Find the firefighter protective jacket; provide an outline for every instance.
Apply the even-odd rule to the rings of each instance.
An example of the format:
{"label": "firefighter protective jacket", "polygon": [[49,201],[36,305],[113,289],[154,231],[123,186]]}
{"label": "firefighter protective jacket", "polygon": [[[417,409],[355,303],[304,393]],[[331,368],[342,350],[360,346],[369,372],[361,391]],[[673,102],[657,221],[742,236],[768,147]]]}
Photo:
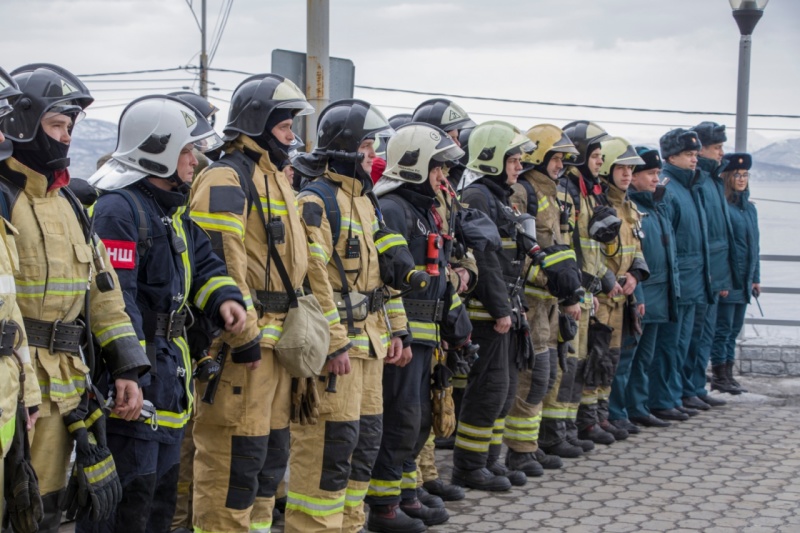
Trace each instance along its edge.
{"label": "firefighter protective jacket", "polygon": [[665,210],[672,225],[676,240],[677,261],[679,266],[680,296],[679,304],[699,304],[712,302],[710,263],[708,245],[708,225],[705,211],[701,196],[699,182],[704,176],[699,170],[682,169],[665,162],[661,173],[662,181],[666,183]]}
{"label": "firefighter protective jacket", "polygon": [[[596,181],[590,182],[584,178],[576,167],[570,166],[560,181],[559,189],[564,191],[564,200],[566,207],[571,213],[572,246],[576,253],[585,282],[583,287],[596,294],[601,290],[606,293],[612,291],[616,280],[614,274],[608,270],[601,248],[602,244],[589,236],[589,222],[598,203],[604,201],[604,191],[601,185]],[[599,194],[591,194],[595,190]],[[595,285],[599,282],[600,286]]]}
{"label": "firefighter protective jacket", "polygon": [[[444,246],[439,246],[436,263],[440,275],[431,277],[431,281],[424,290],[410,293],[403,298],[413,343],[431,346],[438,346],[440,336],[452,346],[461,346],[469,337],[472,327],[464,307],[452,283],[448,283],[447,269],[448,259]],[[402,186],[381,198],[380,206],[386,225],[403,236],[413,257],[418,270],[425,270],[428,253],[428,234],[439,235],[442,230],[438,225],[433,213],[437,206],[435,198],[429,197]],[[416,301],[425,301],[442,307],[443,318],[437,321],[421,317],[416,309]]]}
{"label": "firefighter protective jacket", "polygon": [[[557,194],[557,182],[537,170],[531,170],[521,175],[519,179],[528,182],[537,196],[530,198],[527,189],[520,181],[512,186],[513,194],[510,202],[521,212],[530,214],[536,217],[536,237],[540,247],[545,248],[555,245],[564,244],[569,245],[568,237],[561,234],[560,218],[561,210]],[[527,297],[548,300],[556,298],[549,293],[546,286],[547,276],[538,264],[526,268],[525,293]],[[535,213],[532,207],[531,202],[535,202]]]}
{"label": "firefighter protective jacket", "polygon": [[[17,340],[21,343],[17,351],[23,363],[25,375],[30,376],[24,389],[24,404],[29,407],[38,406],[41,402],[41,395],[38,385],[33,378],[36,374],[33,369],[30,358],[30,353],[25,336],[22,316],[16,301],[15,274],[20,269],[14,239],[20,234],[8,221],[2,220],[2,244],[0,244],[0,303],[0,320],[2,324],[12,321],[18,325]],[[20,390],[20,369],[15,358],[3,350],[3,354],[0,358],[0,458],[5,457],[14,434],[18,397]]]}
{"label": "firefighter protective jacket", "polygon": [[[371,295],[382,287],[378,258],[379,252],[396,245],[406,245],[405,241],[397,236],[382,242],[373,240],[373,233],[380,229],[373,202],[367,197],[361,180],[327,171],[320,179],[327,179],[335,191],[340,219],[339,239],[334,244],[331,227],[323,199],[314,193],[301,193],[299,199],[301,213],[311,249],[308,271],[308,279],[312,292],[318,300],[331,326],[331,339],[329,349],[329,358],[349,350],[349,357],[367,358],[373,355],[381,359],[386,356],[391,335],[400,337],[408,335],[407,320],[401,301],[396,299],[388,300],[384,309],[369,313],[366,320],[353,323],[359,331],[349,337],[345,319],[338,312],[333,293],[343,290],[340,274],[332,255],[335,250],[341,260],[349,290]],[[347,240],[358,238],[358,257],[347,258]],[[387,328],[387,315],[391,328],[391,333]]]}
{"label": "firefighter protective jacket", "polygon": [[276,169],[265,150],[247,136],[241,135],[226,147],[226,153],[237,151],[242,152],[256,163],[248,186],[259,203],[251,205],[235,169],[213,165],[200,174],[193,184],[190,203],[192,219],[210,235],[214,250],[226,263],[228,272],[242,291],[247,307],[247,323],[243,333],[236,335],[224,332],[221,339],[232,347],[232,360],[237,364],[261,359],[260,347],[273,348],[283,332],[283,323],[286,313],[257,310],[260,306],[257,291],[285,295],[286,291],[275,267],[270,265],[266,228],[256,209],[261,209],[267,222],[279,217],[284,227],[284,243],[275,245],[295,290],[301,290],[308,266],[309,249],[297,209],[297,202],[291,185],[282,172]]}
{"label": "firefighter protective jacket", "polygon": [[[163,332],[157,332],[157,315],[183,314],[190,303],[203,312],[221,328],[225,327],[219,317],[219,307],[225,300],[234,300],[244,304],[240,290],[226,272],[224,263],[213,252],[209,238],[189,217],[186,205],[164,205],[158,198],[169,195],[179,201],[182,195],[159,190],[145,179],[126,188],[122,193],[106,193],[96,203],[94,209],[94,227],[105,245],[118,276],[125,301],[126,310],[151,362],[151,379],[142,379],[144,398],[152,402],[157,411],[158,431],[153,431],[149,423],[127,422],[112,418],[107,425],[110,432],[168,443],[179,442],[192,410],[192,362],[185,338],[181,335],[168,340]],[[141,253],[137,250],[139,224],[138,215],[123,194],[136,195],[146,215],[150,247]],[[186,244],[181,253],[175,238]]]}
{"label": "firefighter protective jacket", "polygon": [[509,206],[509,201],[512,191],[508,185],[500,185],[491,177],[482,177],[462,191],[462,201],[470,207],[489,215],[496,223],[502,242],[502,249],[495,251],[474,251],[482,282],[473,291],[467,305],[470,318],[474,321],[492,321],[507,316],[511,316],[516,328],[522,324],[520,314],[524,312],[518,300],[521,286],[514,288],[515,283],[521,282],[521,277],[524,273],[525,254],[518,250],[514,223],[503,214],[503,206]]}
{"label": "firefighter protective jacket", "polygon": [[[457,291],[460,285],[460,278],[452,269],[459,268],[463,268],[468,271],[470,275],[470,279],[465,293],[471,292],[477,283],[478,279],[478,271],[472,250],[464,249],[463,257],[457,257],[451,253],[450,264],[452,268],[449,273],[450,281],[452,282]],[[459,236],[455,235],[455,231],[451,232],[449,225],[453,202],[458,202],[457,198],[450,198],[448,194],[440,189],[436,189],[436,210],[442,221],[441,233],[444,235],[452,235],[455,242]],[[450,244],[455,252],[455,243],[456,242]]]}
{"label": "firefighter protective jacket", "polygon": [[[636,209],[634,204],[626,198],[626,193],[609,182],[606,194],[610,205],[617,210],[617,215],[622,222],[618,239],[610,243],[602,245],[608,269],[614,274],[615,278],[631,273],[640,283],[649,277],[649,270],[642,251],[641,215]],[[626,295],[620,294],[613,298],[614,301],[622,301],[626,299]],[[603,294],[599,298],[604,299]]]}
{"label": "firefighter protective jacket", "polygon": [[[116,275],[110,266],[105,247],[101,244],[98,249],[114,280],[114,289],[104,293],[98,289],[94,276],[92,249],[87,243],[81,225],[71,204],[59,192],[58,188],[48,191],[47,178],[11,158],[0,164],[0,188],[11,213],[11,220],[15,227],[23,229],[15,236],[19,260],[19,271],[16,277],[17,302],[23,317],[40,321],[72,323],[83,315],[86,292],[88,287],[92,332],[102,349],[101,354],[112,377],[135,378],[148,370],[150,365],[128,317]],[[36,346],[33,350],[42,397],[54,403],[62,416],[76,408],[85,389],[88,368],[78,355]]]}

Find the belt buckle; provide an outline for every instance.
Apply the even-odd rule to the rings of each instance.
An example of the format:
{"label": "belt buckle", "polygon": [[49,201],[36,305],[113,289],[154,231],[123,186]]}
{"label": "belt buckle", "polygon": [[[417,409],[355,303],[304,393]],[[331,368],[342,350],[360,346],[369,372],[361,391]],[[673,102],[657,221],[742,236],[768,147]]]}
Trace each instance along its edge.
{"label": "belt buckle", "polygon": [[374,313],[379,311],[383,305],[383,291],[380,286],[372,291],[370,298],[370,312]]}
{"label": "belt buckle", "polygon": [[173,325],[175,316],[176,314],[176,310],[174,310],[170,312],[168,323],[166,329],[166,337],[167,341],[171,341],[173,339],[172,330]]}
{"label": "belt buckle", "polygon": [[52,323],[48,348],[51,354],[55,352],[54,345],[56,338],[58,325],[62,322],[59,318]]}

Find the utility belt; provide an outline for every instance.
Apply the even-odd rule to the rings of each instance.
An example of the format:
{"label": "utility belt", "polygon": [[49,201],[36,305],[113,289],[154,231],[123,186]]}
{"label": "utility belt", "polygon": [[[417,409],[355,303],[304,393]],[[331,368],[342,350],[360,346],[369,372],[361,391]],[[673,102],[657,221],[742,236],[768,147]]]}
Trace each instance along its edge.
{"label": "utility belt", "polygon": [[17,347],[17,336],[19,332],[19,327],[16,322],[9,320],[0,321],[0,356],[9,356],[13,354],[13,350]]}
{"label": "utility belt", "polygon": [[[386,300],[386,296],[382,286],[368,292],[355,291],[348,293],[349,295],[353,320],[360,322],[366,320],[368,315],[377,312],[383,308]],[[341,292],[335,291],[333,293],[334,301],[341,318],[346,319],[347,315],[347,307],[345,301]]]}
{"label": "utility belt", "polygon": [[29,346],[41,347],[46,348],[52,353],[57,352],[79,353],[85,339],[86,327],[84,323],[80,321],[66,323],[59,320],[52,322],[28,318],[23,318]]}
{"label": "utility belt", "polygon": [[440,322],[444,315],[444,301],[440,299],[436,300],[421,300],[409,299],[403,298],[403,304],[408,320],[422,322]]}
{"label": "utility belt", "polygon": [[[250,292],[255,294],[254,306],[261,317],[266,313],[288,313],[290,306],[290,300],[286,291],[271,291],[258,290]],[[304,293],[302,288],[294,290],[297,297],[302,297]]]}
{"label": "utility belt", "polygon": [[592,294],[596,294],[600,292],[602,288],[601,281],[599,277],[589,274],[581,270],[581,283],[586,291]]}
{"label": "utility belt", "polygon": [[170,341],[184,335],[184,328],[190,313],[185,309],[179,312],[174,310],[170,313],[143,313],[142,317],[143,321],[142,326],[146,342],[151,343],[158,337],[163,337]]}

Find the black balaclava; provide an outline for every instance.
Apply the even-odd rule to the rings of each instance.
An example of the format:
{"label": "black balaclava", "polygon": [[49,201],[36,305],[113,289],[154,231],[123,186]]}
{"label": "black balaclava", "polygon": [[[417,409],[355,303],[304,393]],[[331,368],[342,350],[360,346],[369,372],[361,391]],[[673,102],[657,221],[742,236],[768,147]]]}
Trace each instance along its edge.
{"label": "black balaclava", "polygon": [[511,155],[516,155],[507,152],[503,158],[502,170],[500,174],[494,176],[488,175],[484,176],[495,183],[505,190],[510,190],[510,185],[507,184],[508,176],[506,172],[506,167],[507,161]]}
{"label": "black balaclava", "polygon": [[405,186],[408,190],[429,198],[435,198],[436,194],[430,182],[430,172],[437,167],[443,167],[444,163],[431,160],[429,163],[428,175],[424,181],[420,183],[406,183]]}
{"label": "black balaclava", "polygon": [[585,156],[585,160],[582,164],[577,167],[583,177],[588,181],[592,183],[596,183],[598,178],[594,176],[591,172],[588,167],[588,160],[590,155],[597,149],[601,147],[600,143],[592,143],[588,145]]}
{"label": "black balaclava", "polygon": [[372,178],[363,168],[361,161],[355,162],[349,160],[337,159],[329,159],[328,166],[331,172],[359,180],[362,184],[362,188],[366,193],[372,189]]}
{"label": "black balaclava", "polygon": [[535,170],[548,177],[550,177],[547,170],[550,161],[556,152],[552,151],[548,151],[545,155],[542,162],[538,165],[534,166],[534,170]]}
{"label": "black balaclava", "polygon": [[292,119],[294,110],[281,108],[276,108],[270,114],[267,120],[262,134],[254,139],[259,146],[267,151],[271,162],[279,169],[288,164],[289,158],[288,153],[291,148],[290,146],[282,143],[272,134],[271,130],[278,124],[288,119]]}
{"label": "black balaclava", "polygon": [[39,126],[32,141],[25,143],[14,143],[14,157],[20,162],[29,168],[45,176],[50,185],[53,181],[54,171],[66,169],[69,165],[70,161],[68,157],[69,145],[56,140],[45,133],[43,128]]}
{"label": "black balaclava", "polygon": [[[189,197],[189,184],[181,183],[186,186],[186,192],[181,191],[181,185],[172,190],[164,190],[150,183],[146,178],[138,182],[139,186],[156,200],[161,207],[167,211],[180,206],[187,205]],[[156,178],[160,180],[165,178]]]}

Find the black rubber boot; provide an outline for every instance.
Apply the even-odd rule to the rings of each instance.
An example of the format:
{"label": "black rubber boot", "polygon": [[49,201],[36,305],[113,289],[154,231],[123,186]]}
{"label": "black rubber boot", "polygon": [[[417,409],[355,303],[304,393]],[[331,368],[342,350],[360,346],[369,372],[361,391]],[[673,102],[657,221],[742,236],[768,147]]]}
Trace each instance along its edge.
{"label": "black rubber boot", "polygon": [[568,420],[566,423],[566,441],[571,445],[580,447],[585,452],[593,450],[595,446],[593,441],[586,439],[579,438],[577,426],[575,420]]}
{"label": "black rubber boot", "polygon": [[468,471],[464,471],[454,466],[452,476],[452,483],[458,486],[493,492],[510,490],[512,485],[507,477],[494,474],[486,468]]}
{"label": "black rubber boot", "polygon": [[527,477],[537,477],[542,476],[544,472],[541,464],[536,459],[533,453],[526,453],[516,452],[509,449],[506,455],[505,463],[507,468],[511,470],[522,471]]}
{"label": "black rubber boot", "polygon": [[449,520],[450,516],[445,507],[436,508],[426,507],[418,498],[407,500],[402,500],[400,504],[400,509],[409,517],[418,519],[423,521],[426,526],[431,526],[444,523]]}
{"label": "black rubber boot", "polygon": [[727,374],[727,364],[712,365],[712,372],[711,389],[734,395],[742,394],[741,390],[730,383]]}
{"label": "black rubber boot", "polygon": [[604,431],[612,435],[616,441],[621,441],[627,439],[629,435],[628,431],[624,428],[618,427],[607,420],[600,421],[599,427]]}
{"label": "black rubber boot", "polygon": [[458,501],[465,498],[465,493],[462,487],[455,485],[445,483],[442,479],[423,482],[423,487],[429,494],[437,496],[446,502],[449,501]]}
{"label": "black rubber boot", "polygon": [[527,476],[522,472],[509,469],[499,461],[499,457],[489,456],[487,463],[487,469],[494,474],[499,476],[503,476],[507,478],[513,486],[524,486],[527,481]]}
{"label": "black rubber boot", "polygon": [[367,522],[367,527],[371,532],[378,533],[424,533],[428,528],[422,520],[408,516],[397,504],[392,505],[378,505],[370,506],[369,516]]}
{"label": "black rubber boot", "polygon": [[547,455],[540,447],[534,454],[537,461],[545,470],[550,469],[559,469],[563,467],[563,463],[560,457],[556,455]]}
{"label": "black rubber boot", "polygon": [[580,439],[592,441],[597,444],[602,444],[609,445],[613,444],[616,440],[612,434],[605,431],[597,424],[594,424],[586,428],[579,430],[578,435]]}
{"label": "black rubber boot", "polygon": [[728,381],[731,385],[737,389],[742,393],[748,392],[748,390],[743,388],[735,378],[734,379],[733,373],[734,361],[730,360],[725,363],[726,374]]}
{"label": "black rubber boot", "polygon": [[431,508],[444,508],[445,506],[443,499],[435,495],[430,494],[425,488],[421,487],[417,487],[416,491],[417,499],[425,506]]}

